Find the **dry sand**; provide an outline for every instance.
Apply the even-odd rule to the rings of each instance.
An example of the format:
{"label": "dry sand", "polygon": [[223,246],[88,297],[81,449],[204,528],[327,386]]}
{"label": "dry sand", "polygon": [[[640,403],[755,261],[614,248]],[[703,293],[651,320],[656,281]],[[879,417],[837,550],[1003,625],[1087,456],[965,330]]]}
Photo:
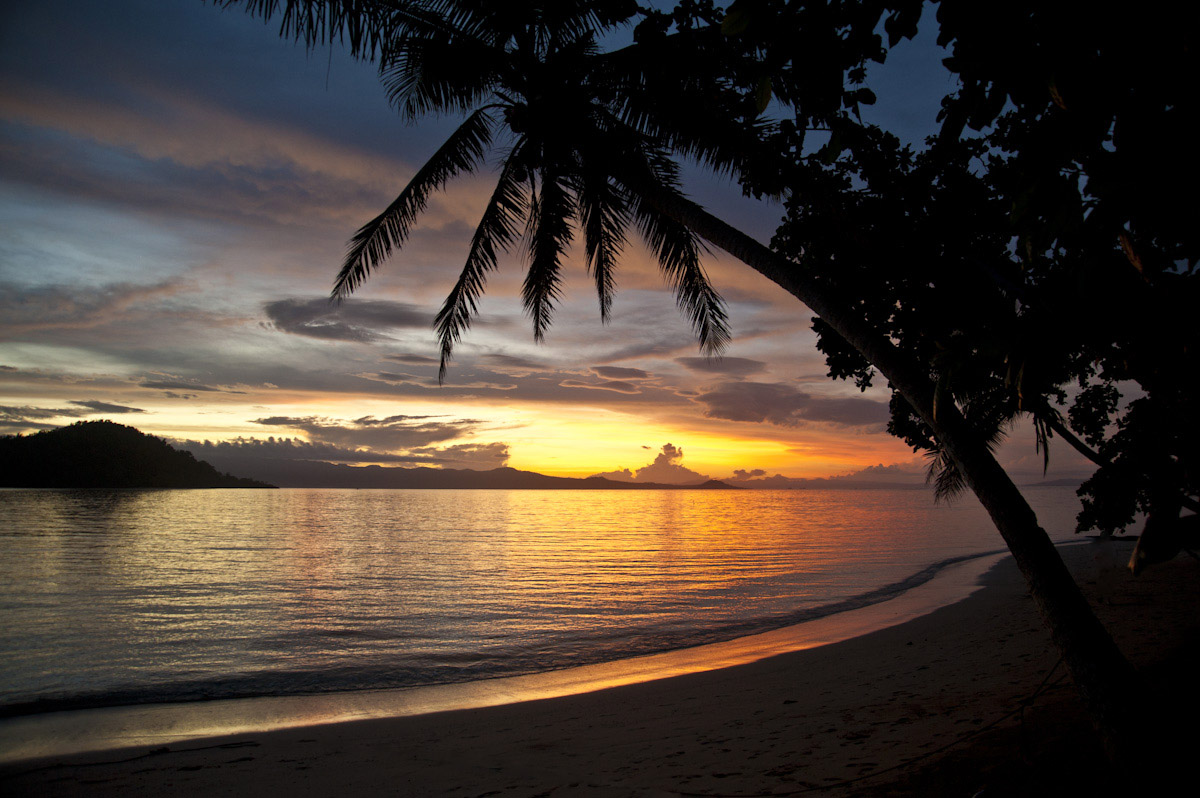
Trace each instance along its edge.
{"label": "dry sand", "polygon": [[[0,787],[6,795],[273,795],[524,796],[997,795],[1108,794],[1116,791],[1071,686],[1010,558],[987,574],[985,590],[914,621],[833,645],[783,655],[746,665],[571,696],[496,707],[296,729],[15,763],[0,770]],[[1118,543],[1116,558],[1102,555],[1100,545],[1065,546],[1064,556],[1087,591],[1122,648],[1181,712],[1198,708],[1181,675],[1195,674],[1200,640],[1200,564],[1185,555],[1133,579],[1122,571],[1099,572],[1101,564],[1126,560],[1130,546]]]}

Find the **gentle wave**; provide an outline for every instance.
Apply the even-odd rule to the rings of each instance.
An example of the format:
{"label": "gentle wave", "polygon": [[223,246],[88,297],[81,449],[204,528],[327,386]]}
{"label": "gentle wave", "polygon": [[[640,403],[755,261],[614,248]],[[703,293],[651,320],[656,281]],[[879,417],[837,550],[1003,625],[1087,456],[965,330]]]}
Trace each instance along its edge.
{"label": "gentle wave", "polygon": [[[0,719],[49,712],[158,703],[183,703],[197,701],[391,689],[458,683],[552,671],[720,642],[807,622],[887,601],[929,581],[948,566],[1001,553],[1006,550],[996,550],[946,558],[901,580],[834,603],[765,618],[752,619],[720,627],[658,634],[651,638],[630,638],[604,634],[579,637],[573,646],[560,646],[552,652],[520,646],[492,651],[485,657],[467,651],[442,656],[441,664],[432,668],[394,667],[367,670],[351,668],[288,672],[264,671],[224,679],[175,682],[154,691],[135,686],[101,692],[42,698],[29,702],[0,705]],[[343,633],[325,631],[317,636],[336,637]],[[353,637],[365,633],[346,632]]]}

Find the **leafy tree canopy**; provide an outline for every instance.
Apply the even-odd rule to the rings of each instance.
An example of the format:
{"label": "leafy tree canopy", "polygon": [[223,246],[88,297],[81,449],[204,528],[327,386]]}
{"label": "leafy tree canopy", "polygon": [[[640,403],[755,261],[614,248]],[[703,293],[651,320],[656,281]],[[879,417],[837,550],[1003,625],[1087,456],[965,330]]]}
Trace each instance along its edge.
{"label": "leafy tree canopy", "polygon": [[[770,133],[775,165],[744,176],[751,193],[786,195],[786,215],[772,245],[843,293],[878,329],[926,364],[936,388],[935,409],[952,401],[986,440],[997,441],[1019,416],[1031,417],[1044,450],[1056,434],[1101,465],[1084,487],[1080,528],[1118,529],[1132,522],[1136,511],[1176,515],[1182,505],[1197,510],[1197,407],[1191,387],[1200,349],[1192,314],[1197,306],[1200,209],[1194,188],[1200,157],[1191,142],[1199,115],[1190,66],[1196,12],[1187,5],[1151,2],[1134,8],[1024,0],[993,5],[968,0],[807,2],[737,0],[724,15],[693,5],[692,17],[717,20],[728,37],[755,67],[791,114]],[[875,100],[867,86],[872,65],[886,59],[889,48],[932,25],[959,86],[942,100],[941,131],[919,148],[905,147],[892,133],[862,122],[857,107]],[[930,454],[940,491],[952,493],[962,481],[930,430],[900,396],[893,397],[891,431]],[[815,324],[832,376],[870,385],[874,373],[861,355],[818,319]]]}

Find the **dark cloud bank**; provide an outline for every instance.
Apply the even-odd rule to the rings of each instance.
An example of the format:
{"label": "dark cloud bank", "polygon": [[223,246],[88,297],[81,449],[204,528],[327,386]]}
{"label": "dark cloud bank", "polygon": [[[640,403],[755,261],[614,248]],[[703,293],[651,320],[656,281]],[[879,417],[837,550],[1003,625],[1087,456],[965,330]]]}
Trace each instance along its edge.
{"label": "dark cloud bank", "polygon": [[[389,337],[385,331],[394,329],[429,328],[431,321],[430,313],[418,306],[394,301],[357,299],[339,304],[325,297],[307,299],[289,298],[266,303],[263,307],[272,328],[282,332],[320,339],[366,343],[385,340]],[[428,362],[429,358],[422,358],[420,362]]]}
{"label": "dark cloud bank", "polygon": [[707,417],[736,421],[760,423],[764,422],[786,427],[796,427],[808,422],[823,422],[839,426],[884,427],[889,417],[888,407],[885,403],[859,398],[827,398],[815,397],[786,384],[743,381],[721,383],[697,395],[694,400],[703,405]]}
{"label": "dark cloud bank", "polygon": [[452,443],[477,431],[478,421],[434,416],[397,415],[381,418],[366,416],[352,420],[336,420],[314,416],[304,417],[273,416],[256,419],[254,423],[304,434],[307,439],[292,436],[238,439],[224,442],[181,441],[176,444],[223,470],[288,487],[385,487],[387,472],[397,466],[452,469],[489,470],[505,466],[509,456],[508,444],[498,442],[485,444]]}
{"label": "dark cloud bank", "polygon": [[97,400],[72,400],[67,403],[75,407],[53,408],[45,408],[29,406],[0,406],[0,434],[17,433],[54,429],[62,425],[51,420],[66,418],[79,419],[95,415],[114,415],[140,413],[146,412],[139,408],[110,403]]}
{"label": "dark cloud bank", "polygon": [[270,437],[266,439],[241,439],[226,442],[176,441],[175,445],[210,463],[219,470],[238,475],[256,475],[251,477],[283,487],[454,487],[450,471],[471,473],[502,468],[509,458],[507,443],[494,443],[478,445],[460,444],[437,448],[431,447],[417,448],[401,453],[381,452],[308,442],[298,439]]}

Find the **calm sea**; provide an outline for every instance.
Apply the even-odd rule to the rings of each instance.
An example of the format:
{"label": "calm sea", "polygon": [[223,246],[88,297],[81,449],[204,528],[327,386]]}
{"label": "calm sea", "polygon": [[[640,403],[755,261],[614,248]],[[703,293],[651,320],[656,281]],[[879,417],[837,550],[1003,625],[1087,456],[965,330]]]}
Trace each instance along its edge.
{"label": "calm sea", "polygon": [[[1003,544],[974,499],[936,507],[926,491],[708,491],[0,490],[0,715],[62,708],[394,687],[453,682],[554,669],[730,638],[815,617],[895,595],[952,559],[1000,548]],[[1044,524],[1057,539],[1070,539],[1078,503],[1071,489],[1042,488],[1026,491]]]}

